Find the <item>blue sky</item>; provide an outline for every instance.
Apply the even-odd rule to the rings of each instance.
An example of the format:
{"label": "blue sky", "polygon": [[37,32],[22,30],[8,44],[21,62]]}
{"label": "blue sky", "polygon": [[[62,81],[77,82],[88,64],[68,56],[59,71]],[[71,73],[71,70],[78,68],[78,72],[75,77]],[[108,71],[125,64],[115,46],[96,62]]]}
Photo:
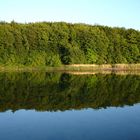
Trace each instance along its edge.
{"label": "blue sky", "polygon": [[17,22],[28,22],[49,21],[62,21],[74,23],[79,23],[96,24],[112,26],[116,26],[128,28],[132,28],[140,30],[140,0],[0,0],[0,20],[9,22],[13,20]]}

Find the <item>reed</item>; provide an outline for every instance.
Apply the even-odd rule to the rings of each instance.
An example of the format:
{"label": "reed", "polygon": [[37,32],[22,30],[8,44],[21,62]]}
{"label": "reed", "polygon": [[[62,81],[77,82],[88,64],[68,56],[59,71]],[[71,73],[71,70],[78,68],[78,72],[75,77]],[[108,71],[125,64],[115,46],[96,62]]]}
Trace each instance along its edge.
{"label": "reed", "polygon": [[105,64],[101,65],[89,64],[74,64],[72,65],[63,65],[56,67],[43,67],[45,66],[40,67],[36,67],[22,66],[0,66],[0,72],[13,71],[94,71],[92,72],[97,71],[140,71],[140,64]]}

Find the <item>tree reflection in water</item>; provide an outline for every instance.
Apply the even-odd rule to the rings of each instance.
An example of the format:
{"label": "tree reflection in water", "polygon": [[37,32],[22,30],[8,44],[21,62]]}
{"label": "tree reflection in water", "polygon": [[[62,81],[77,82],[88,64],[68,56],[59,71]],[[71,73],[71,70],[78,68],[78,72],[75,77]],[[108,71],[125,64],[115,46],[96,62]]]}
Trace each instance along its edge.
{"label": "tree reflection in water", "polygon": [[90,108],[97,109],[109,107],[113,106],[118,107],[128,105],[132,105],[140,102],[140,76],[134,75],[117,75],[113,74],[107,75],[100,74],[90,75],[76,75],[56,73],[44,73],[46,72],[39,73],[36,72],[32,73],[0,73],[0,111],[3,112],[9,110],[15,111],[21,109],[34,109],[38,111],[56,111],[60,110],[63,111],[67,110],[76,109]]}

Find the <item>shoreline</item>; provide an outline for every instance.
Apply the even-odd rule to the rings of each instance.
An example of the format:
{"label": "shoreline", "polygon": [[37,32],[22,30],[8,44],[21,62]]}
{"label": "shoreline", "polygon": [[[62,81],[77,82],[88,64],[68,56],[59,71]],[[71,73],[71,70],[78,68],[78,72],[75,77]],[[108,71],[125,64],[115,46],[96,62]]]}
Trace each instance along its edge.
{"label": "shoreline", "polygon": [[38,67],[28,66],[0,66],[0,72],[45,72],[59,72],[72,74],[77,75],[94,74],[99,74],[97,73],[105,74],[109,74],[113,73],[118,74],[136,74],[140,75],[140,64],[107,64],[102,65],[90,64],[74,64],[70,65],[63,65],[55,67],[46,67],[42,66]]}
{"label": "shoreline", "polygon": [[0,66],[0,71],[5,70],[16,70],[14,71],[19,70],[61,70],[59,71],[64,70],[73,70],[77,71],[84,70],[98,70],[111,71],[115,71],[130,70],[139,70],[140,72],[140,63],[138,64],[100,64],[102,65],[94,64],[77,64],[63,65],[51,67],[49,66]]}

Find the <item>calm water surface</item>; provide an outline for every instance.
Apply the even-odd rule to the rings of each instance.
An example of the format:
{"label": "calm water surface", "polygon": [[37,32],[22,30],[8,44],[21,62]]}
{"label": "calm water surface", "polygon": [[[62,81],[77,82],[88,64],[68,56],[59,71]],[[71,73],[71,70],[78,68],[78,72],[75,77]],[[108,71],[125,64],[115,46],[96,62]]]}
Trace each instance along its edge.
{"label": "calm water surface", "polygon": [[56,73],[45,73],[1,73],[0,76],[0,140],[71,140],[140,140],[140,76],[132,75],[114,75],[116,74],[104,75],[100,74],[94,75],[75,75]]}

